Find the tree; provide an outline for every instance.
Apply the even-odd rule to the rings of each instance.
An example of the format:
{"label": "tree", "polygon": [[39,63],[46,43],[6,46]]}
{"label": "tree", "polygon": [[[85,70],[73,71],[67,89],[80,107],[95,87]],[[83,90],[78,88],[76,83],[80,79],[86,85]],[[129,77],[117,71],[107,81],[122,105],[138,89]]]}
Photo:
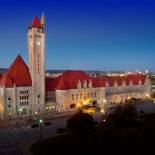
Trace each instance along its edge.
{"label": "tree", "polygon": [[122,106],[118,106],[114,112],[106,116],[105,115],[103,119],[106,120],[106,123],[103,123],[111,126],[129,126],[135,124],[136,121],[134,120],[137,116],[137,113],[134,105],[130,104],[129,104]]}
{"label": "tree", "polygon": [[67,128],[71,131],[75,133],[82,133],[86,134],[84,133],[89,133],[93,131],[94,127],[94,123],[93,118],[90,114],[86,113],[85,113],[79,112],[81,113],[78,113],[73,116],[69,119],[68,118],[67,124]]}

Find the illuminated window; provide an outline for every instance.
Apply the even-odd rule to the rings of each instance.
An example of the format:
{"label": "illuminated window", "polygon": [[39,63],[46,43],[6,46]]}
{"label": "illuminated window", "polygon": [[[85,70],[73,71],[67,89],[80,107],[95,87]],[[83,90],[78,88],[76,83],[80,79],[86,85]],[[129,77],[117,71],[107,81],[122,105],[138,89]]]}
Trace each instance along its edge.
{"label": "illuminated window", "polygon": [[82,93],[80,93],[80,99],[82,99]]}

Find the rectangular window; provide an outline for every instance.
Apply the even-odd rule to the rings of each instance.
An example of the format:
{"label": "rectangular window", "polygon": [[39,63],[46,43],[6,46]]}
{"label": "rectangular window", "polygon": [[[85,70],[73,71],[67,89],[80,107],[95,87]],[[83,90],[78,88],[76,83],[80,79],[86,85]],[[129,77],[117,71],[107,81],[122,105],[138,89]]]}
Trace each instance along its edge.
{"label": "rectangular window", "polygon": [[78,101],[78,94],[76,94],[76,98]]}
{"label": "rectangular window", "polygon": [[80,95],[80,99],[82,99],[82,92]]}
{"label": "rectangular window", "polygon": [[74,93],[72,96],[72,100],[74,100]]}
{"label": "rectangular window", "polygon": [[94,92],[94,97],[96,97],[96,92]]}
{"label": "rectangular window", "polygon": [[93,97],[93,93],[91,93],[91,97]]}

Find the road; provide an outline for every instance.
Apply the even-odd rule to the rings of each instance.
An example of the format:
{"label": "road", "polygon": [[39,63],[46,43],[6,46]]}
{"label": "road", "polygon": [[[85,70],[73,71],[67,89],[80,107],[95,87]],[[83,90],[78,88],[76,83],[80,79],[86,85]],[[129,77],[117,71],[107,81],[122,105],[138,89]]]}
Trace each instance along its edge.
{"label": "road", "polygon": [[17,149],[17,144],[18,144],[25,140],[26,138],[26,136],[24,134],[22,129],[20,129],[13,127],[7,127],[3,128],[0,128],[0,155],[19,155],[21,154],[18,148]]}
{"label": "road", "polygon": [[[40,128],[38,128],[22,127],[22,126],[17,128],[17,127],[12,126],[10,127],[6,127],[0,128],[0,155],[21,155],[21,153],[19,150],[18,146],[23,143],[28,142],[32,140],[39,140],[40,136]],[[42,138],[47,138],[53,136],[57,134],[57,129],[60,128],[66,128],[66,124],[68,119],[68,117],[64,117],[66,118],[53,119],[48,121],[51,121],[51,125],[49,126],[43,126],[41,133],[42,134]],[[98,113],[97,112],[94,116],[94,118],[96,121],[100,119],[97,118],[100,118],[100,114]]]}
{"label": "road", "polygon": [[[40,130],[39,128],[35,128],[31,129],[30,127],[18,127],[20,128],[15,127],[11,126],[13,127],[6,127],[0,128],[0,155],[21,155],[21,154],[18,148],[18,145],[26,141],[29,141],[35,139],[39,139],[40,134]],[[56,134],[58,128],[65,128],[66,126],[66,124],[67,118],[60,118],[62,119],[57,119],[50,121],[53,123],[49,126],[43,126],[42,131],[42,137],[44,138],[48,138],[46,137],[52,136]]]}

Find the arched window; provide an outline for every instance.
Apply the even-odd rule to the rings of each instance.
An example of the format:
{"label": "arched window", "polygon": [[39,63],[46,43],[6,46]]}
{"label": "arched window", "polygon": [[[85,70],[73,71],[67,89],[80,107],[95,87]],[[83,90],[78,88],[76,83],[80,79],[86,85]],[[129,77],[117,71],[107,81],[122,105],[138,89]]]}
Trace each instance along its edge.
{"label": "arched window", "polygon": [[70,107],[70,109],[76,108],[76,105],[75,104],[71,104]]}

